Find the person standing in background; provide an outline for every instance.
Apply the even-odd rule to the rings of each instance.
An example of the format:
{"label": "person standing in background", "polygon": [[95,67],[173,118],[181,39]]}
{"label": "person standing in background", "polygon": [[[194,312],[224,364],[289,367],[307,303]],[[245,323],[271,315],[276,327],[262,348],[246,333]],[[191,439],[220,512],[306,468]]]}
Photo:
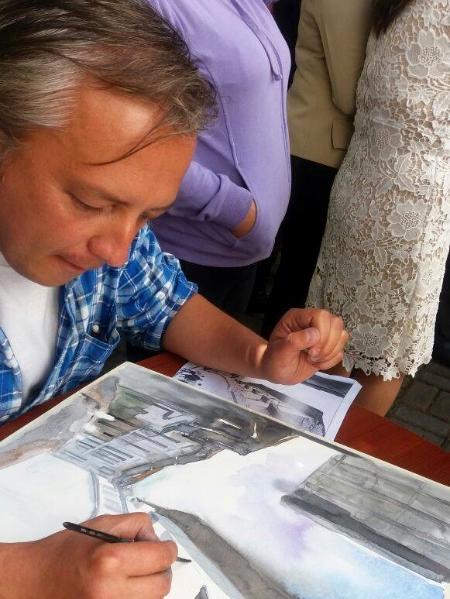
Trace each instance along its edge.
{"label": "person standing in background", "polygon": [[296,67],[295,58],[295,47],[297,39],[299,18],[300,16],[301,0],[279,0],[273,4],[272,12],[275,20],[282,34],[288,45],[291,55],[291,69],[288,86],[289,88],[292,82]]}
{"label": "person standing in background", "polygon": [[[269,5],[275,20],[288,46],[291,57],[291,66],[288,83],[288,87],[291,86],[296,68],[295,59],[295,47],[297,39],[299,17],[300,15],[301,0],[279,0]],[[248,313],[264,313],[266,309],[270,286],[271,275],[279,250],[279,235],[278,233],[272,253],[269,257],[258,264],[255,283],[250,301],[247,310]]]}
{"label": "person standing in background", "polygon": [[450,0],[376,0],[373,32],[369,38],[366,61],[358,87],[354,136],[331,193],[328,221],[316,270],[309,291],[308,302],[336,309],[344,319],[351,335],[349,346],[344,356],[342,372],[350,372],[363,386],[357,401],[365,407],[383,416],[395,400],[405,375],[414,376],[419,366],[430,361],[433,345],[435,321],[450,242]]}
{"label": "person standing in background", "polygon": [[266,312],[262,333],[268,337],[279,318],[287,309],[304,305],[316,263],[325,226],[330,192],[336,172],[343,159],[352,135],[356,85],[364,63],[365,49],[370,28],[371,0],[302,0],[296,52],[297,69],[288,96],[288,119],[291,144],[292,188],[288,210],[280,234],[280,262]]}
{"label": "person standing in background", "polygon": [[150,0],[150,4],[183,36],[202,73],[217,88],[218,117],[208,129],[200,133],[194,159],[185,176],[174,206],[153,223],[153,229],[163,249],[178,256],[187,277],[198,284],[200,292],[217,306],[238,319],[244,314],[252,291],[258,262],[270,255],[276,235],[288,204],[290,185],[289,145],[285,105],[290,64],[288,49],[265,2],[257,0]]}

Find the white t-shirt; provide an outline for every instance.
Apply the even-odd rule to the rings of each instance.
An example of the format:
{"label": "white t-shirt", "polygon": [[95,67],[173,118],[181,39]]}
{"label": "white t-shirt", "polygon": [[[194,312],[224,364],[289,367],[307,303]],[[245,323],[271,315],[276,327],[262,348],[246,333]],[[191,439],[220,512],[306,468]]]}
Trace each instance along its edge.
{"label": "white t-shirt", "polygon": [[27,398],[32,388],[40,384],[53,365],[58,324],[58,287],[46,287],[33,282],[23,277],[12,269],[0,252],[0,326],[8,339],[21,370],[23,382],[23,397]]}

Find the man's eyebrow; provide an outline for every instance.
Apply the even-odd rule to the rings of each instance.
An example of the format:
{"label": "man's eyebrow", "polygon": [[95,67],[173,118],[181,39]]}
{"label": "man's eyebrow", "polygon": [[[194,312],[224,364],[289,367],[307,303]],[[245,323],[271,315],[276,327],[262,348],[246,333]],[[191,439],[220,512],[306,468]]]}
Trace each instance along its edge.
{"label": "man's eyebrow", "polygon": [[[127,201],[120,197],[112,193],[102,189],[89,186],[90,185],[81,184],[77,186],[79,192],[84,193],[95,195],[98,199],[113,203],[127,206],[132,205],[133,201]],[[168,210],[173,204],[175,200],[174,199],[166,204],[160,206],[156,206],[150,207],[145,210],[146,213],[150,212],[156,212]]]}

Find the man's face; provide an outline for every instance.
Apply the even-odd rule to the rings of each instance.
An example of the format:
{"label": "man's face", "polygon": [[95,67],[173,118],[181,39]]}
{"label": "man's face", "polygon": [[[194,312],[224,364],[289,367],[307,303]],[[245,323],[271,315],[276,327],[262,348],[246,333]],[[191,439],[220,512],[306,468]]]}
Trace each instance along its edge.
{"label": "man's face", "polygon": [[162,214],[174,201],[179,185],[192,157],[195,143],[193,137],[177,135],[156,141],[125,158],[120,159],[140,142],[160,117],[157,108],[137,99],[113,92],[86,87],[82,89],[70,124],[60,129],[40,129],[31,133],[17,149],[7,155],[0,172],[0,250],[10,265],[22,275],[43,285],[58,286],[86,271],[106,263],[112,266],[121,266],[127,259],[129,247],[135,235],[145,222]]}

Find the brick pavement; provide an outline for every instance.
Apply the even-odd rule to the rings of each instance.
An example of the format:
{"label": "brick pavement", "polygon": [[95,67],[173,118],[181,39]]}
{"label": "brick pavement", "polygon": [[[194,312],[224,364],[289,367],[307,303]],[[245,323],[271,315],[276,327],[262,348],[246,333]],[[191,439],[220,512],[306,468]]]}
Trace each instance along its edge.
{"label": "brick pavement", "polygon": [[391,420],[405,427],[450,452],[450,369],[433,361],[420,369],[414,379],[407,378],[397,399],[387,415]]}

